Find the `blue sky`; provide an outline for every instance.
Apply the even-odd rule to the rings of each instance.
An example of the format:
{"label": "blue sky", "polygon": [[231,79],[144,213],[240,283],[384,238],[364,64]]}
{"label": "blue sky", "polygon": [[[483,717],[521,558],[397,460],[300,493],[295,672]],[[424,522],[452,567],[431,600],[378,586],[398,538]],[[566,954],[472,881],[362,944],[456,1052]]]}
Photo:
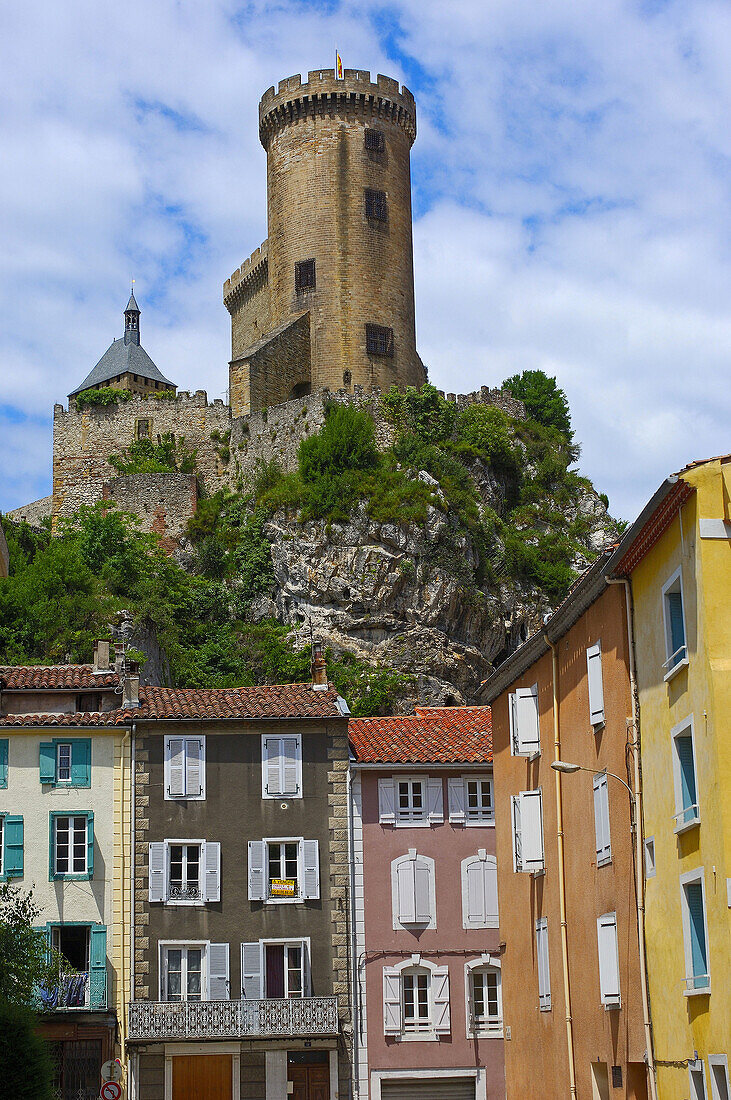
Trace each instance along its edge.
{"label": "blue sky", "polygon": [[527,368],[546,369],[567,390],[583,451],[581,466],[620,517],[632,518],[663,477],[692,459],[729,451],[731,328],[730,311],[731,5],[713,0],[451,0],[395,0],[391,3],[210,0],[202,5],[163,0],[107,5],[90,0],[33,0],[6,10],[0,52],[1,237],[3,322],[0,328],[0,507],[5,511],[51,491],[51,413],[119,334],[131,277],[142,309],[142,342],[164,374],[186,389],[206,388],[211,400],[225,392],[230,327],[221,299],[221,283],[266,236],[265,157],[256,132],[260,93],[284,76],[332,64],[336,43],[347,66],[387,73],[407,83],[417,97],[420,131],[413,151],[414,229],[418,345],[434,383],[465,392]]}

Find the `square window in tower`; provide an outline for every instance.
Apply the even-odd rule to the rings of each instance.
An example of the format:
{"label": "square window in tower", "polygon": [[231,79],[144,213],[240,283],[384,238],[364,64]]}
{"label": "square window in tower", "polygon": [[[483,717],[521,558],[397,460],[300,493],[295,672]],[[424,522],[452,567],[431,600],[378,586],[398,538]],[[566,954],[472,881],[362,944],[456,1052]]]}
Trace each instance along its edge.
{"label": "square window in tower", "polygon": [[365,128],[365,149],[374,152],[383,152],[385,149],[385,136],[383,131],[370,128]]}
{"label": "square window in tower", "polygon": [[314,258],[295,263],[295,288],[297,292],[316,288],[316,271]]}
{"label": "square window in tower", "polygon": [[394,351],[393,329],[379,325],[373,324],[366,324],[366,350],[368,354],[389,357],[393,357]]}
{"label": "square window in tower", "polygon": [[387,207],[386,192],[369,189],[365,189],[365,211],[366,217],[385,221],[387,218]]}

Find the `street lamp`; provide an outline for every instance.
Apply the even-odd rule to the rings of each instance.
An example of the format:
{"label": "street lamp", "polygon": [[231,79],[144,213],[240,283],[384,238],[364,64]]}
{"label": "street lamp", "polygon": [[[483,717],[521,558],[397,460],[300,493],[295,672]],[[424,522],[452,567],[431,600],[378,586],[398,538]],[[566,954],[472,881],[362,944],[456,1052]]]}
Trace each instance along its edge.
{"label": "street lamp", "polygon": [[636,817],[636,796],[626,781],[619,776],[605,769],[594,769],[581,766],[575,763],[558,760],[554,760],[550,765],[552,769],[558,772],[566,774],[571,774],[580,771],[588,772],[593,775],[604,774],[613,778],[620,782],[628,792],[630,797],[631,817],[632,818],[631,825],[633,831],[635,829]]}

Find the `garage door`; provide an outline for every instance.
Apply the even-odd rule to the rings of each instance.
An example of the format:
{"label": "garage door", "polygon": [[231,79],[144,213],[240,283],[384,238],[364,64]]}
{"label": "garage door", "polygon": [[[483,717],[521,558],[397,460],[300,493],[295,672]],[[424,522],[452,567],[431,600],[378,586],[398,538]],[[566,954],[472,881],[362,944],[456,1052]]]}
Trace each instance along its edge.
{"label": "garage door", "polygon": [[433,1079],[421,1078],[422,1079],[391,1081],[385,1080],[381,1081],[381,1094],[382,1100],[475,1100],[475,1078],[437,1078]]}
{"label": "garage door", "polygon": [[172,1100],[232,1100],[232,1055],[214,1055],[186,1056],[172,1057]]}

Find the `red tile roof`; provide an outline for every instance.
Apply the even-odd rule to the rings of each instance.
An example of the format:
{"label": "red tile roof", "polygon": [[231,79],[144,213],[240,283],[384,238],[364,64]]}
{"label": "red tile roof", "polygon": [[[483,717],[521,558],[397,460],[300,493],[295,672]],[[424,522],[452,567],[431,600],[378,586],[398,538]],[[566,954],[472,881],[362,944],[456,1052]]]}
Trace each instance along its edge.
{"label": "red tile roof", "polygon": [[135,721],[153,721],[158,719],[219,720],[231,719],[342,718],[336,690],[331,686],[325,691],[314,691],[310,683],[247,687],[237,689],[198,689],[147,687],[140,688],[140,708],[108,711],[100,713],[34,714],[11,714],[0,716],[0,726],[123,726]]}
{"label": "red tile roof", "polygon": [[76,690],[97,690],[104,687],[116,687],[120,683],[117,674],[112,670],[94,673],[92,664],[50,666],[0,666],[0,679],[5,690],[29,690],[34,691],[55,689]]}
{"label": "red tile roof", "polygon": [[360,719],[350,719],[348,731],[352,749],[358,763],[477,763],[484,764],[492,762],[492,737],[491,710],[489,706],[468,707],[417,707],[415,716]]}

